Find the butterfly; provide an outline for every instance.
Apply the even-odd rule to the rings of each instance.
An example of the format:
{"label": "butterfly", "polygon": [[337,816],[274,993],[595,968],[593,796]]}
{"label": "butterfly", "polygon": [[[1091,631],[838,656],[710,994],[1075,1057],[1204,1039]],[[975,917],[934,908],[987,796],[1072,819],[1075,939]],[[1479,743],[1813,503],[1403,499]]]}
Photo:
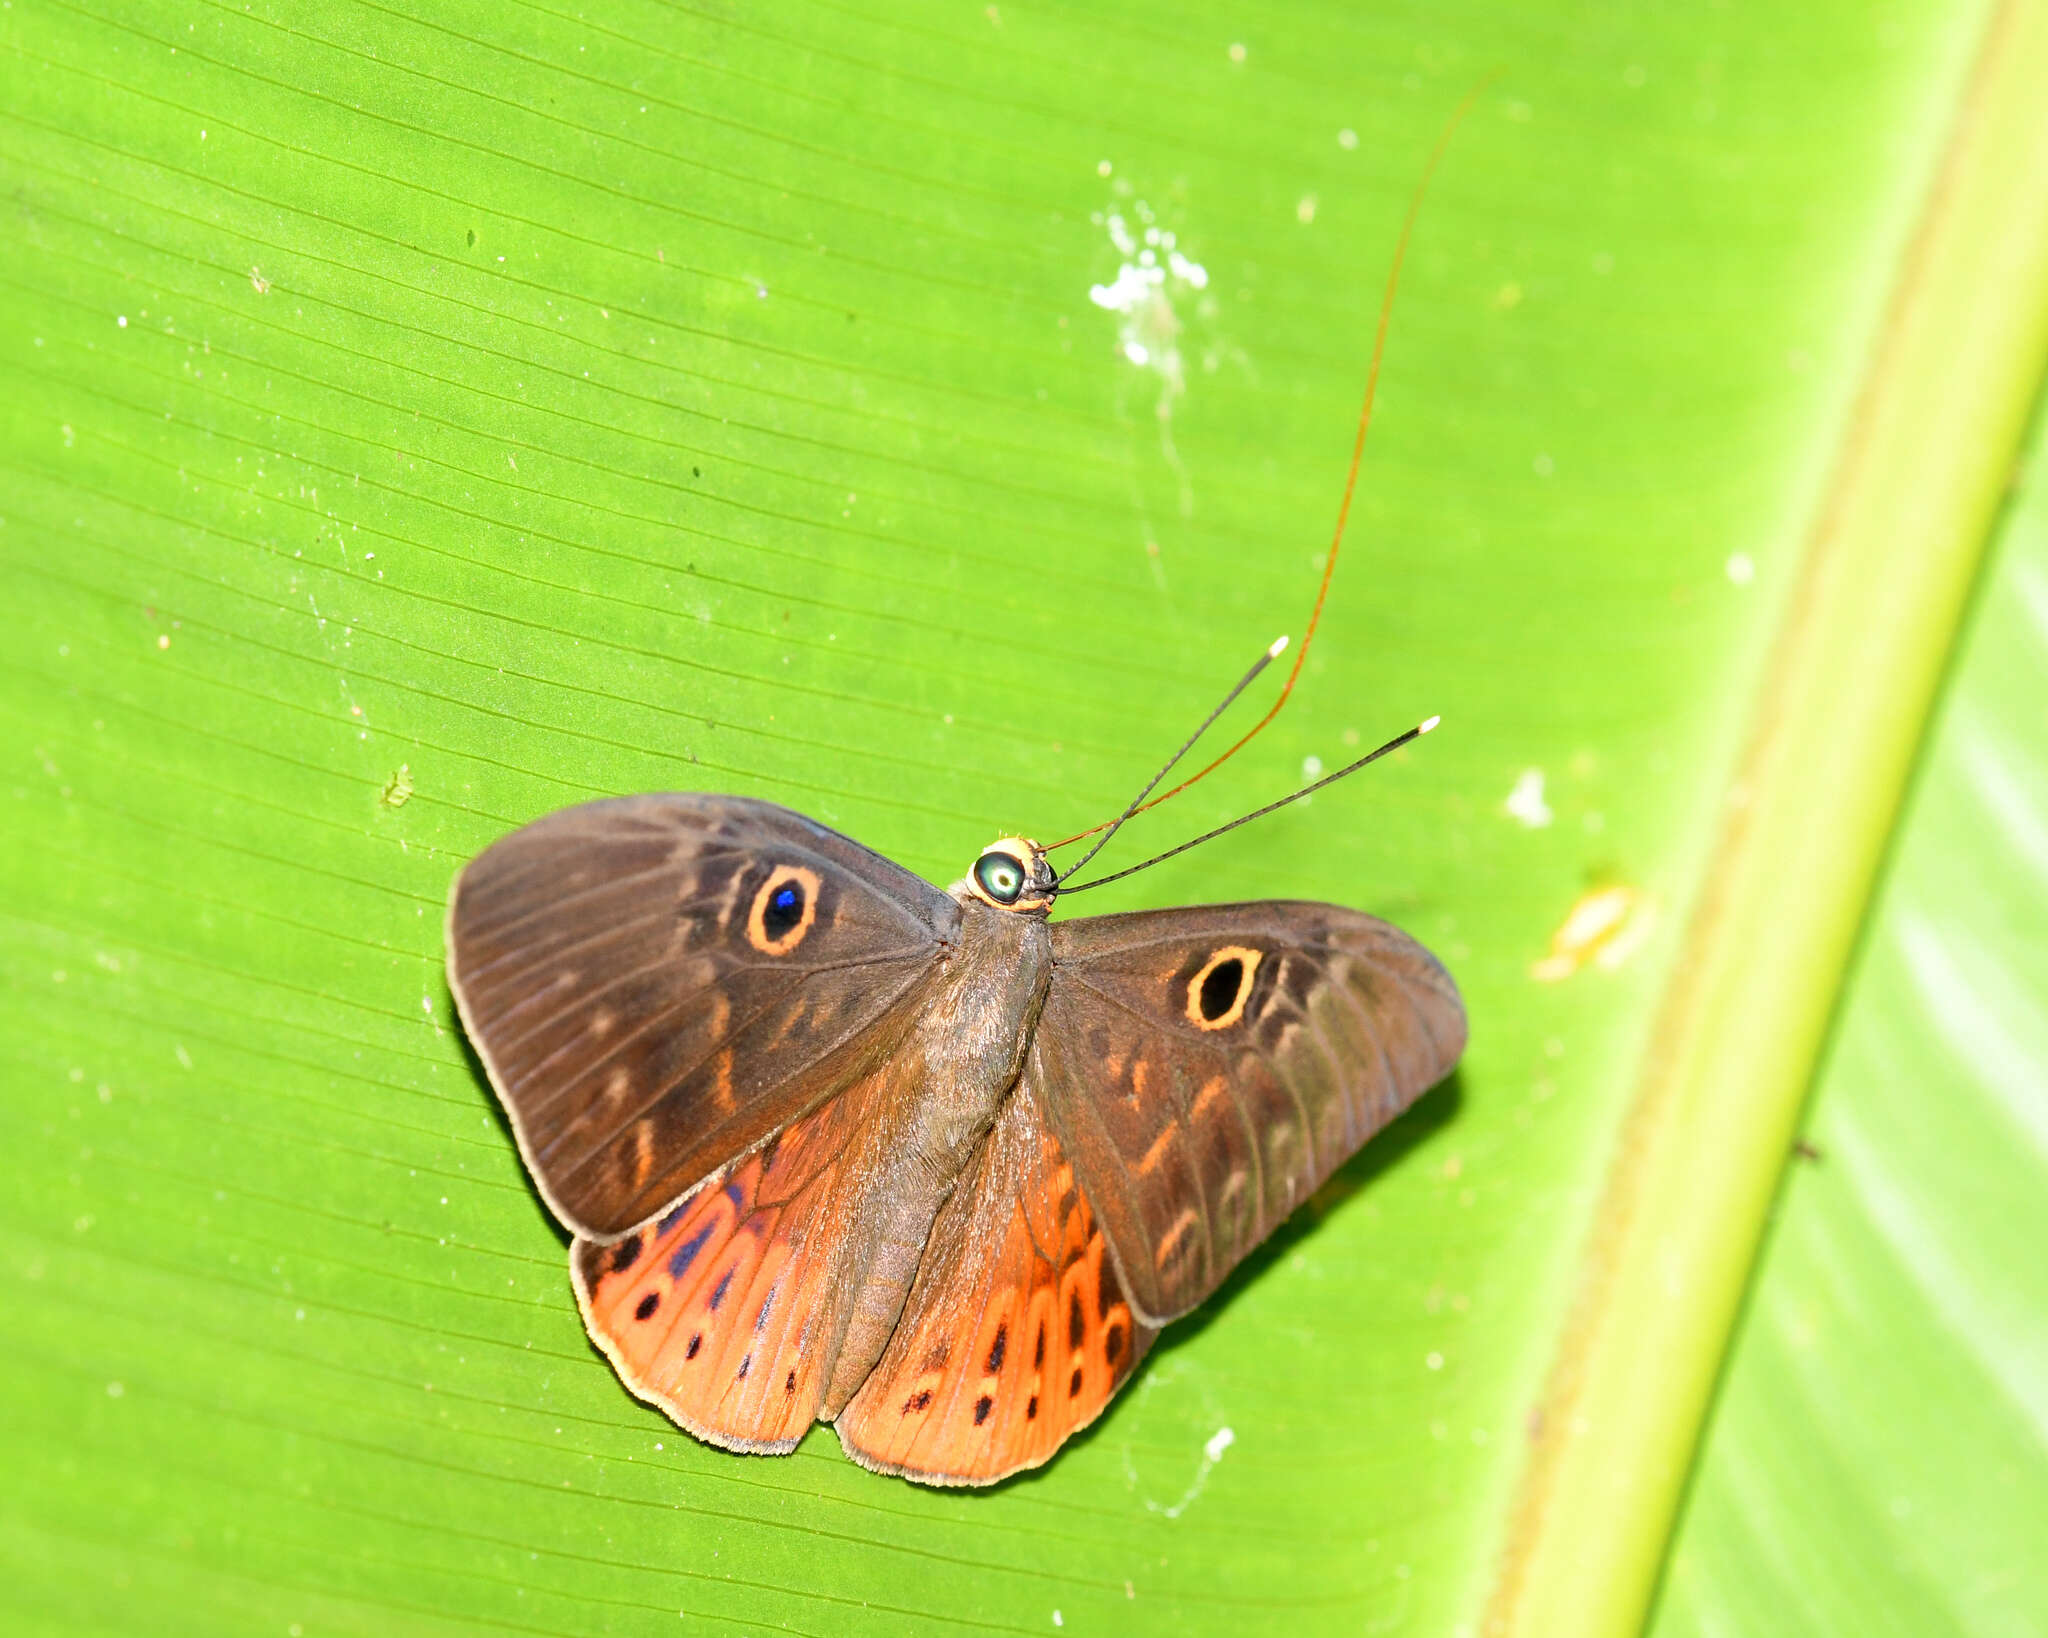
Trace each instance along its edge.
{"label": "butterfly", "polygon": [[671,793],[597,801],[548,815],[493,843],[455,880],[446,924],[450,989],[542,1198],[571,1235],[570,1275],[588,1333],[630,1390],[703,1440],[741,1452],[786,1453],[822,1418],[858,1463],[932,1485],[983,1485],[1044,1462],[1128,1381],[1163,1326],[1196,1306],[1347,1157],[1456,1064],[1468,1032],[1459,992],[1435,957],[1397,928],[1353,909],[1300,901],[1221,904],[1049,921],[1062,884],[1037,842],[998,839],[945,891],[826,826],[766,800]]}

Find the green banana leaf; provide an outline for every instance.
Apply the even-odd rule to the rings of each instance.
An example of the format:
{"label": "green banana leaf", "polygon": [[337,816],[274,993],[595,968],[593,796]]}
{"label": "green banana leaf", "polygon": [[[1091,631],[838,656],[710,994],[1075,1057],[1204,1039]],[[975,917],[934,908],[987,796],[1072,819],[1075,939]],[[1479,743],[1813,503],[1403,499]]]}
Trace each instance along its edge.
{"label": "green banana leaf", "polygon": [[2037,426],[1862,950],[1848,986],[1795,1167],[1729,1363],[1652,1631],[1660,1638],[1713,1633],[2016,1634],[2037,1630],[2048,1607],[2048,1398],[2048,1189],[2048,1014],[2048,713],[2048,420]]}
{"label": "green banana leaf", "polygon": [[[2048,55],[2040,5],[1629,8],[1016,6],[384,5],[20,0],[0,14],[0,175],[6,182],[0,844],[0,1613],[20,1633],[1307,1631],[1638,1631],[1849,948],[2048,350],[2039,101]],[[859,1470],[824,1427],[779,1461],[706,1449],[627,1395],[582,1335],[562,1252],[451,1014],[439,923],[452,873],[507,828],[591,795],[721,789],[787,801],[943,883],[998,833],[1063,834],[1112,814],[1276,633],[1304,634],[1349,456],[1382,277],[1432,144],[1478,85],[1415,228],[1345,554],[1293,701],[1246,753],[1119,839],[1126,861],[1224,821],[1435,712],[1444,728],[1366,775],[1109,890],[1089,910],[1272,895],[1323,897],[1387,914],[1438,950],[1465,989],[1474,1037],[1461,1071],[1365,1150],[1151,1358],[1106,1417],[1044,1469],[986,1492],[933,1492]],[[1786,1570],[1712,1521],[1747,1382],[1779,1408],[1793,1364],[1757,1352],[1790,1233],[1774,1248],[1658,1619],[1685,1623],[1694,1571],[1764,1599]],[[2034,1422],[1933,1426],[1916,1458],[1954,1517],[1935,1544],[2021,1521],[1962,1467],[1998,1436],[2020,1487],[2042,1471]],[[1773,1534],[1852,1553],[1890,1517],[1890,1481],[1858,1443]],[[1975,1630],[2023,1630],[2043,1598],[1991,1544]],[[1860,1173],[1828,1088],[1805,1190]],[[1746,949],[1784,1004],[1726,1048]],[[1872,1294],[1874,1347],[1927,1333],[1925,1296]],[[1885,1152],[1901,1189],[1962,1185],[1904,1134]],[[1948,1255],[2007,1259],[1989,1228]]]}

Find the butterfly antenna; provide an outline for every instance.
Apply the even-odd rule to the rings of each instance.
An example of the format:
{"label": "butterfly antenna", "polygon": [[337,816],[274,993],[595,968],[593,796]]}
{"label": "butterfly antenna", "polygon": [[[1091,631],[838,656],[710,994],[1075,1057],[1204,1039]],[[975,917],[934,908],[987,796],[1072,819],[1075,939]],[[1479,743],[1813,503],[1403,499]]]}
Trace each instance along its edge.
{"label": "butterfly antenna", "polygon": [[1123,878],[1153,866],[1308,796],[1354,773],[1434,729],[1441,720],[1440,716],[1432,716],[1422,723],[1408,730],[1344,767],[1275,801],[1144,861],[1078,886],[1061,885],[1061,893],[1085,891]]}
{"label": "butterfly antenna", "polygon": [[1436,172],[1450,142],[1480,96],[1499,77],[1497,69],[1472,85],[1443,126],[1410,198],[1385,283],[1353,448],[1328,555],[1302,642],[1279,693],[1262,717],[1234,742],[1188,778],[1110,821],[1102,822],[1053,845],[1058,847],[1110,828],[1179,794],[1234,756],[1275,718],[1290,697],[1317,631],[1343,541],[1373,413],[1395,299],[1415,224]]}
{"label": "butterfly antenna", "polygon": [[1173,754],[1117,818],[1054,844],[1047,851],[1067,845],[1097,831],[1102,831],[1100,838],[1065,874],[1070,875],[1082,868],[1110,841],[1122,824],[1140,810],[1146,798],[1221,715],[1286,647],[1289,640],[1285,634],[1274,641],[1189,737]]}

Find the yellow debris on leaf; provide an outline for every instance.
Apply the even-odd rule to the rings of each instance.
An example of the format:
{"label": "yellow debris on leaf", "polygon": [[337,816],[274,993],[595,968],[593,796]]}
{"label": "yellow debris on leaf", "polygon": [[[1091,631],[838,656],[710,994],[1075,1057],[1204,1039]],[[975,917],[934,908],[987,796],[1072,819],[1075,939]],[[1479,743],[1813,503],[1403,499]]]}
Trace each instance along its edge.
{"label": "yellow debris on leaf", "polygon": [[1547,954],[1531,965],[1530,976],[1538,982],[1553,983],[1569,978],[1590,963],[1609,971],[1620,968],[1635,952],[1653,929],[1656,905],[1650,896],[1626,884],[1611,884],[1588,890],[1576,901],[1552,936]]}

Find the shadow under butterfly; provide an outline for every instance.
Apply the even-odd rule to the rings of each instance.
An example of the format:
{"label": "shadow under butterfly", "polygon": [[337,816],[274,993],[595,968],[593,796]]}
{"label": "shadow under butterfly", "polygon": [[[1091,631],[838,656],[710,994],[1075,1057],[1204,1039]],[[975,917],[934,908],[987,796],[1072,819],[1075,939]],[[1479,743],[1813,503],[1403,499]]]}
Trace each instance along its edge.
{"label": "shadow under butterfly", "polygon": [[[1003,837],[944,891],[817,822],[769,802],[721,795],[651,795],[594,802],[546,816],[491,845],[455,879],[447,920],[448,974],[460,1015],[546,1205],[573,1236],[569,1269],[587,1330],[630,1389],[700,1438],[732,1450],[786,1454],[821,1417],[860,1464],[934,1485],[984,1485],[1044,1462],[1103,1411],[1166,1324],[1194,1308],[1339,1166],[1458,1062],[1468,1029],[1457,987],[1429,951],[1390,924],[1346,907],[1298,901],[1221,904],[1048,922],[1056,898],[1122,878],[1236,827],[1229,824],[1112,875],[1073,881],[1126,820],[1187,788],[1257,735],[1289,697],[1318,624],[1348,517],[1402,260],[1424,191],[1477,86],[1441,132],[1408,209],[1387,283],[1349,474],[1315,606],[1286,684],[1256,724],[1192,777],[1154,797],[1158,784],[1286,644],[1276,641],[1118,818],[1051,845]],[[1346,777],[1435,727],[1435,718],[1236,823],[1240,825]],[[1061,874],[1047,855],[1100,831],[1095,847]]]}

